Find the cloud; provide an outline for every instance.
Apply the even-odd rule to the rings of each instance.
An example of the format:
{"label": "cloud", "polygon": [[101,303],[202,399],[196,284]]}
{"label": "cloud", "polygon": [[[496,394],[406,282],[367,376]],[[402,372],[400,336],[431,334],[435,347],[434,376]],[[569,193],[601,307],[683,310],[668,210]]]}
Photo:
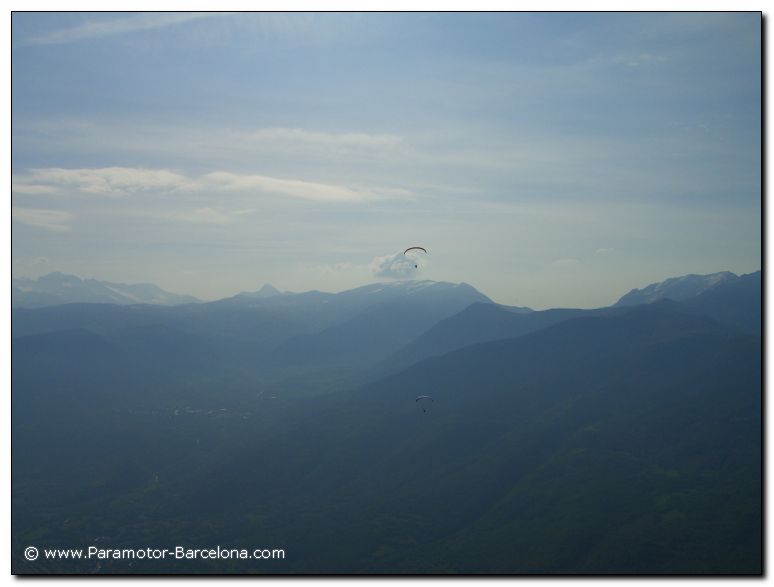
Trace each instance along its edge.
{"label": "cloud", "polygon": [[14,207],[12,209],[12,219],[26,225],[55,232],[65,232],[71,229],[68,223],[72,218],[72,215],[66,212],[57,210],[37,209]]}
{"label": "cloud", "polygon": [[371,263],[372,272],[375,277],[397,278],[396,279],[411,277],[416,277],[419,269],[416,265],[416,261],[402,252],[394,253],[396,254],[377,257]]}
{"label": "cloud", "polygon": [[327,184],[297,180],[282,179],[259,175],[241,175],[224,172],[216,172],[205,175],[197,184],[197,189],[214,189],[218,191],[259,191],[285,195],[291,197],[317,201],[336,202],[356,202],[368,199],[376,195],[367,191],[354,189],[346,186]]}
{"label": "cloud", "polygon": [[200,13],[143,13],[130,17],[105,20],[94,20],[85,22],[77,26],[58,30],[39,36],[30,38],[25,41],[26,45],[46,45],[67,43],[96,38],[102,38],[110,36],[160,28],[218,15],[220,13]]}
{"label": "cloud", "polygon": [[174,192],[204,192],[209,193],[244,192],[262,192],[319,202],[358,202],[381,199],[404,199],[412,195],[409,191],[396,188],[362,188],[253,174],[238,174],[222,171],[211,172],[197,178],[189,177],[167,169],[156,169],[110,167],[106,168],[86,169],[40,168],[13,176],[12,189],[15,194],[42,195],[61,193],[115,197],[123,197],[142,192],[169,193]]}
{"label": "cloud", "polygon": [[608,253],[615,251],[615,249],[613,248],[598,248],[595,252],[595,254],[600,255]]}
{"label": "cloud", "polygon": [[122,197],[136,192],[156,190],[166,191],[183,188],[191,183],[186,177],[168,170],[158,170],[138,168],[110,167],[106,168],[84,169],[46,168],[31,169],[25,174],[15,174],[12,179],[12,190],[17,193],[30,194],[49,194],[61,191],[67,191],[91,195],[99,195],[111,197]]}

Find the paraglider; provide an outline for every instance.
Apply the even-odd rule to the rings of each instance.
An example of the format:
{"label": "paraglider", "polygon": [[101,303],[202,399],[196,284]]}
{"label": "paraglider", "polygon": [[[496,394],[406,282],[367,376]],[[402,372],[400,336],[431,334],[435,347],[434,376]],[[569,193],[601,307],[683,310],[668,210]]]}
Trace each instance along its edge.
{"label": "paraglider", "polygon": [[[407,248],[404,252],[404,257],[409,251],[416,250],[420,250],[427,254],[427,250],[423,247],[417,246]],[[418,268],[418,266],[415,262],[414,268]]]}
{"label": "paraglider", "polygon": [[429,406],[428,401],[434,403],[434,401],[432,397],[428,395],[422,395],[415,398],[415,403],[422,407],[423,413],[426,413]]}

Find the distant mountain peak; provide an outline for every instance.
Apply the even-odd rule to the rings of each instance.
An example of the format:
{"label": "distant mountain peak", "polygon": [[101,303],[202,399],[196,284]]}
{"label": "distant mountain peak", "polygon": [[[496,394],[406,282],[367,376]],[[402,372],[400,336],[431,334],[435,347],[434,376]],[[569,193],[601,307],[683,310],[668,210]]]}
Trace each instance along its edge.
{"label": "distant mountain peak", "polygon": [[660,282],[652,283],[641,289],[634,289],[623,296],[616,302],[615,306],[625,306],[651,303],[667,298],[677,301],[683,301],[728,282],[738,279],[737,274],[727,271],[703,275],[691,274],[678,277],[672,277]]}
{"label": "distant mountain peak", "polygon": [[284,294],[282,292],[269,283],[265,283],[259,290],[252,292],[241,292],[238,296],[242,297],[257,298],[261,299],[273,297],[278,296]]}
{"label": "distant mountain peak", "polygon": [[268,297],[282,294],[279,290],[269,283],[266,283],[259,289],[257,293],[264,297]]}

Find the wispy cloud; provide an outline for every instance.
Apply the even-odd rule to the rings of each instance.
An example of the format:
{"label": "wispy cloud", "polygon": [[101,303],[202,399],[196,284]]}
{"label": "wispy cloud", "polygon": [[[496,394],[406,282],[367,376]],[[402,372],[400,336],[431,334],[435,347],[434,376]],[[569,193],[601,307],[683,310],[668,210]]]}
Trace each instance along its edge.
{"label": "wispy cloud", "polygon": [[[625,137],[541,135],[532,131],[500,137],[457,131],[430,134],[343,132],[329,132],[291,127],[245,128],[203,127],[120,122],[92,123],[40,121],[14,124],[14,145],[21,149],[67,150],[89,160],[99,160],[108,152],[118,161],[162,161],[161,167],[184,163],[192,169],[253,175],[257,160],[262,162],[261,176],[338,184],[393,185],[396,179],[417,191],[420,186],[465,192],[480,191],[495,199],[499,190],[506,197],[515,192],[526,194],[549,189],[553,196],[584,191],[599,198],[635,198],[660,193],[716,193],[722,190],[748,190],[756,170],[754,163],[710,136],[698,141],[695,135],[673,127],[660,136],[644,136],[635,141]],[[371,197],[401,198],[401,193],[374,189]],[[26,192],[37,189],[18,185]],[[714,173],[706,172],[710,161]]]}
{"label": "wispy cloud", "polygon": [[358,189],[345,186],[297,180],[275,178],[261,175],[241,175],[224,172],[214,172],[203,176],[196,185],[197,189],[213,189],[217,191],[253,191],[273,193],[298,198],[322,202],[358,202],[379,197],[378,191]]}
{"label": "wispy cloud", "polygon": [[58,30],[27,39],[23,44],[34,45],[49,45],[75,42],[88,39],[108,37],[116,35],[161,28],[218,15],[218,13],[145,13],[134,16],[107,20],[96,20],[88,21],[77,26]]}
{"label": "wispy cloud", "polygon": [[319,202],[349,203],[380,199],[407,198],[411,193],[403,189],[374,187],[367,188],[282,178],[253,174],[238,174],[222,171],[212,172],[199,177],[189,177],[173,171],[162,169],[157,170],[137,168],[111,167],[94,169],[71,169],[53,168],[33,169],[28,172],[13,175],[13,193],[30,195],[69,194],[114,197],[123,197],[142,192],[168,193],[175,192],[195,192],[218,193],[234,192],[251,193],[267,193]]}
{"label": "wispy cloud", "polygon": [[186,177],[168,170],[156,170],[137,168],[110,167],[93,169],[74,169],[50,168],[32,169],[26,173],[13,175],[12,188],[14,192],[26,194],[51,194],[60,191],[78,192],[83,194],[113,197],[120,197],[141,191],[180,189],[190,183]]}
{"label": "wispy cloud", "polygon": [[12,188],[15,193],[35,195],[42,195],[54,193],[56,192],[56,187],[51,185],[33,184],[28,184],[23,181],[18,183],[14,183]]}
{"label": "wispy cloud", "polygon": [[316,162],[329,166],[331,162],[338,162],[342,165],[364,167],[366,163],[384,164],[398,160],[416,161],[416,150],[405,137],[390,133],[348,132],[324,132],[318,129],[291,127],[228,127],[149,123],[142,121],[102,120],[98,123],[80,118],[67,120],[60,119],[54,120],[14,121],[14,144],[29,148],[65,149],[69,151],[93,152],[96,146],[102,152],[112,152],[124,157],[128,154],[140,155],[140,160],[153,161],[168,161],[170,153],[217,169],[228,165],[231,170],[247,171],[256,160],[276,160],[286,158],[294,162],[295,168],[305,163]]}
{"label": "wispy cloud", "polygon": [[26,225],[55,232],[65,232],[71,229],[69,222],[73,217],[70,213],[58,210],[39,209],[12,207],[12,219]]}

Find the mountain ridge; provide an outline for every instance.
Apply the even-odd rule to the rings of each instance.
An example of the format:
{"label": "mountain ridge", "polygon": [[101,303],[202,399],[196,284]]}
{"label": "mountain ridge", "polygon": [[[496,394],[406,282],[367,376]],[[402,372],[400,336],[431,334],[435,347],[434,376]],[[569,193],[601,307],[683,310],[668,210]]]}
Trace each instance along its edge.
{"label": "mountain ridge", "polygon": [[631,290],[617,301],[613,306],[635,305],[657,301],[664,298],[668,298],[678,301],[682,301],[718,286],[723,283],[737,279],[737,275],[728,271],[702,275],[696,274],[691,274],[675,277],[671,277],[659,282],[652,283],[640,289],[636,288]]}
{"label": "mountain ridge", "polygon": [[53,272],[34,279],[28,278],[13,278],[12,283],[12,307],[24,307],[33,308],[72,303],[105,303],[125,305],[136,304],[173,305],[200,303],[201,301],[193,296],[168,292],[152,283],[127,284],[102,281],[90,278],[83,279],[74,275],[57,272]]}

